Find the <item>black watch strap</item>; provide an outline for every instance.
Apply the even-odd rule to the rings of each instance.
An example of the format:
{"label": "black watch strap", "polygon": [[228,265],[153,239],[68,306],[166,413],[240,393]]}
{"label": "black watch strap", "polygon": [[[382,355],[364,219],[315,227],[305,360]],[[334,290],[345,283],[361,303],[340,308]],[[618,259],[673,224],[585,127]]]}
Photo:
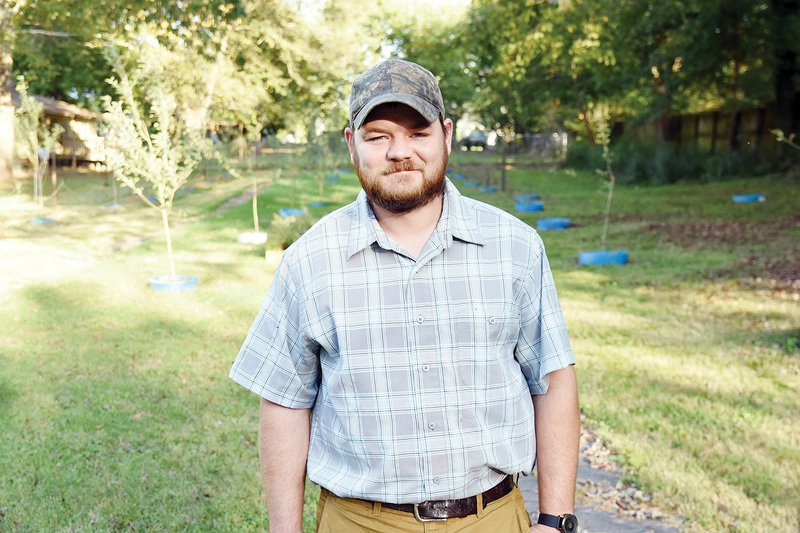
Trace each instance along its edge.
{"label": "black watch strap", "polygon": [[559,529],[560,523],[560,517],[555,515],[540,513],[537,522],[539,524],[554,528]]}
{"label": "black watch strap", "polygon": [[540,513],[537,522],[539,524],[554,528],[563,533],[576,533],[578,529],[578,522],[576,517],[571,514],[564,514],[559,516],[542,513]]}

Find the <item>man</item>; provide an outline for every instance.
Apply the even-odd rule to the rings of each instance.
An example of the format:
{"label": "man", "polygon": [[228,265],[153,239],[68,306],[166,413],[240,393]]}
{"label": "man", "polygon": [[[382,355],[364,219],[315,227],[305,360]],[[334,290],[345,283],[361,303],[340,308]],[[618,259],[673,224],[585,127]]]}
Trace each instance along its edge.
{"label": "man", "polygon": [[[272,533],[301,531],[305,475],[322,487],[316,518],[318,532],[447,532],[574,531],[573,505],[579,440],[577,391],[571,350],[543,244],[533,229],[503,211],[461,196],[445,175],[453,130],[435,77],[419,64],[389,59],[361,74],[354,81],[345,139],[363,190],[355,202],[326,216],[286,250],[267,297],[231,370],[231,378],[261,396],[260,454]],[[540,522],[532,527],[513,476],[530,473],[538,459]]]}

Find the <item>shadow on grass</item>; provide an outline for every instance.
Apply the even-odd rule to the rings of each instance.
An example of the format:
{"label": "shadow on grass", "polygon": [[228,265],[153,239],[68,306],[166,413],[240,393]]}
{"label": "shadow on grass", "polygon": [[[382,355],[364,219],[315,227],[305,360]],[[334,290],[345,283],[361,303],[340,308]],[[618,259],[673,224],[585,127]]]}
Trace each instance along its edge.
{"label": "shadow on grass", "polygon": [[[11,381],[7,376],[0,375],[0,418],[5,418],[9,416],[12,410],[12,405],[19,395],[16,389],[12,386]],[[0,356],[0,368],[9,369],[9,364],[7,358]]]}
{"label": "shadow on grass", "polygon": [[[214,316],[190,313],[191,301],[162,306],[147,296],[135,302],[100,300],[106,289],[88,282],[57,286],[33,286],[20,291],[21,332],[27,338],[22,351],[2,360],[4,373],[23,385],[18,392],[4,386],[9,378],[0,379],[0,405],[6,418],[0,443],[0,456],[8,466],[0,476],[0,491],[4,496],[5,526],[35,531],[69,528],[80,530],[115,530],[126,529],[252,531],[263,529],[266,519],[257,472],[256,439],[257,401],[226,378],[234,353],[232,335]],[[11,410],[9,401],[22,395],[27,401]]]}

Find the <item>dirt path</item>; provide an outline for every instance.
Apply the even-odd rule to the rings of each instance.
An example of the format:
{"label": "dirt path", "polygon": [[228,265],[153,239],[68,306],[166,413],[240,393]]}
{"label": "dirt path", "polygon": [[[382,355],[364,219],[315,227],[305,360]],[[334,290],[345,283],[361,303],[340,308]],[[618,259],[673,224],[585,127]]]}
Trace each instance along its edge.
{"label": "dirt path", "polygon": [[[595,435],[588,431],[584,431],[581,437],[581,455],[578,473],[578,492],[576,500],[575,515],[580,519],[580,533],[679,533],[680,519],[668,515],[649,504],[650,497],[634,486],[628,486],[622,483],[620,469],[610,461],[610,452]],[[534,475],[520,478],[519,485],[525,499],[527,509],[534,522],[538,513],[538,498],[537,481]]]}

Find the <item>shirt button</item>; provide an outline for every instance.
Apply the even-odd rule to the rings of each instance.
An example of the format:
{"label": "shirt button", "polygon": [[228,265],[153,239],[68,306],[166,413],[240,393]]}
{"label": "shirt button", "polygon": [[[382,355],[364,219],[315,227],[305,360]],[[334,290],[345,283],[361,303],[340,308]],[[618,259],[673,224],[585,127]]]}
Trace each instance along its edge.
{"label": "shirt button", "polygon": [[433,483],[438,485],[440,481],[441,480],[437,477],[433,478]]}
{"label": "shirt button", "polygon": [[429,365],[425,364],[421,366],[423,367],[422,368],[423,372],[428,372],[430,369]]}
{"label": "shirt button", "polygon": [[421,324],[422,323],[424,322],[424,317],[421,315],[419,315],[416,319],[417,322]]}
{"label": "shirt button", "polygon": [[434,423],[430,423],[429,422],[428,427],[430,430],[434,430],[435,429],[435,425]]}
{"label": "shirt button", "polygon": [[489,324],[494,325],[496,321],[495,317],[489,317],[488,320]]}

